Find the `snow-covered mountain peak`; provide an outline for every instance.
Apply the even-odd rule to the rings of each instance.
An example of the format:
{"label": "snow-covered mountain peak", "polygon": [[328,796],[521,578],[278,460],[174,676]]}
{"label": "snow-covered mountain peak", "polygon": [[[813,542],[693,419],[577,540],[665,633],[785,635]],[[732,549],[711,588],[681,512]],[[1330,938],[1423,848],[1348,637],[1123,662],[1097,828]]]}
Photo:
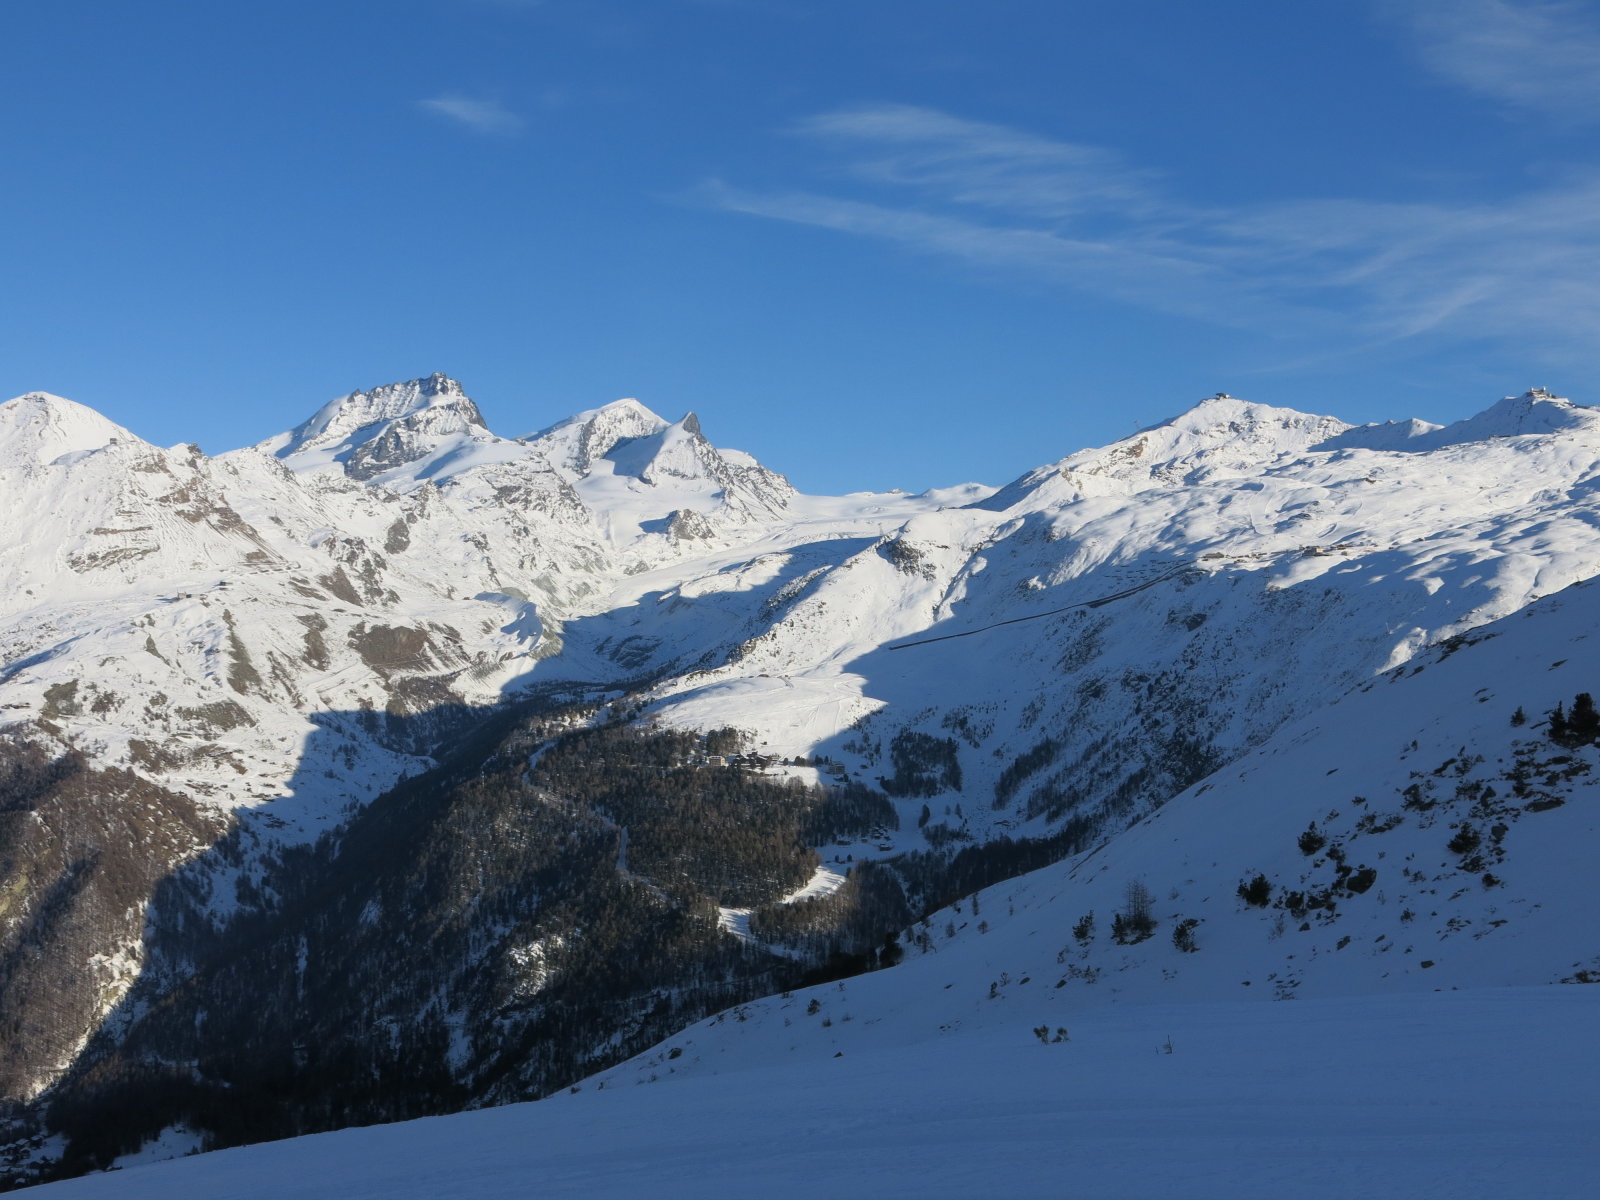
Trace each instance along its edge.
{"label": "snow-covered mountain peak", "polygon": [[613,464],[614,473],[633,476],[647,483],[658,483],[666,479],[700,479],[715,475],[718,452],[701,435],[698,419],[692,412],[679,421],[667,425],[654,434],[620,440],[603,456]]}
{"label": "snow-covered mountain peak", "polygon": [[620,441],[654,435],[667,428],[669,423],[637,400],[625,398],[574,415],[524,439],[544,449],[552,464],[580,476],[587,475],[599,459],[603,457]]}
{"label": "snow-covered mountain peak", "polygon": [[1444,427],[1428,439],[1430,445],[1447,445],[1492,438],[1548,434],[1579,430],[1589,430],[1600,427],[1600,410],[1578,405],[1565,398],[1556,396],[1542,388],[1533,388],[1517,396],[1507,396],[1474,416]]}
{"label": "snow-covered mountain peak", "polygon": [[1383,451],[1420,452],[1505,438],[1600,431],[1600,409],[1579,405],[1536,386],[1519,395],[1506,397],[1473,416],[1445,426],[1414,420],[1353,427],[1313,448],[1320,450],[1367,449]]}
{"label": "snow-covered mountain peak", "polygon": [[794,493],[788,481],[740,451],[722,451],[705,439],[698,417],[692,411],[671,423],[634,399],[624,399],[576,415],[524,440],[573,484],[590,508],[610,513],[628,527],[637,522],[652,522],[671,513],[726,511],[742,520],[757,516],[775,516],[785,509]]}
{"label": "snow-covered mountain peak", "polygon": [[[1349,427],[1346,423],[1335,418],[1238,399],[1223,392],[1204,399],[1181,414],[1148,427],[1118,445],[1145,443],[1138,455],[1152,461],[1166,461],[1223,446],[1251,459],[1261,462],[1286,452],[1299,452],[1317,441]],[[1080,452],[1090,457],[1098,452]]]}
{"label": "snow-covered mountain peak", "polygon": [[356,391],[329,401],[303,424],[260,445],[282,459],[320,449],[334,448],[361,440],[360,434],[376,434],[378,426],[430,410],[448,409],[463,426],[484,427],[481,414],[456,380],[436,372],[427,378],[389,384],[366,391]]}
{"label": "snow-covered mountain peak", "polygon": [[1438,424],[1412,418],[1400,421],[1393,420],[1351,427],[1311,448],[1320,451],[1362,449],[1382,451],[1405,451],[1419,449],[1425,444],[1415,441],[1444,428]]}
{"label": "snow-covered mountain peak", "polygon": [[1184,412],[1103,447],[1079,451],[1022,477],[978,506],[998,510],[1006,509],[1050,483],[1064,496],[1123,494],[1148,488],[1197,483],[1208,477],[1252,472],[1288,456],[1297,455],[1352,428],[1340,419],[1246,401],[1222,393],[1206,398]]}
{"label": "snow-covered mountain peak", "polygon": [[106,418],[92,408],[52,394],[35,391],[0,404],[0,452],[8,462],[50,463],[62,456],[95,451],[117,441],[145,445],[136,435]]}
{"label": "snow-covered mountain peak", "polygon": [[348,476],[364,481],[378,479],[401,487],[414,486],[442,458],[460,458],[462,450],[476,443],[501,441],[486,428],[482,415],[457,381],[437,372],[427,378],[386,385],[336,398],[297,428],[261,443],[256,448],[283,460],[300,473],[339,465]]}

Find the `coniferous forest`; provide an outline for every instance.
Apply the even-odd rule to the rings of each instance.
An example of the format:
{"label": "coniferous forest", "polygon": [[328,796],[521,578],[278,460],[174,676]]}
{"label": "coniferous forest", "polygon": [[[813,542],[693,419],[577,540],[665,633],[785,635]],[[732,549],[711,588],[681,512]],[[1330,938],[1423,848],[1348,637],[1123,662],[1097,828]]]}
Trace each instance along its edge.
{"label": "coniferous forest", "polygon": [[[821,844],[895,826],[895,809],[882,794],[855,782],[820,786],[743,767],[707,765],[709,751],[736,755],[741,735],[644,729],[613,714],[530,703],[457,740],[439,768],[404,782],[314,844],[279,854],[264,873],[228,868],[246,863],[238,827],[201,859],[159,885],[150,917],[146,971],[32,1124],[67,1139],[59,1175],[102,1167],[170,1126],[188,1127],[213,1148],[547,1095],[729,1004],[894,962],[896,932],[948,897],[1060,854],[1063,846],[954,847],[857,867],[833,895],[784,905],[776,902],[811,879]],[[752,939],[733,935],[719,923],[719,907],[749,908]],[[230,880],[239,902],[226,922],[213,917],[218,880]],[[52,778],[49,763],[29,763],[30,777]]]}

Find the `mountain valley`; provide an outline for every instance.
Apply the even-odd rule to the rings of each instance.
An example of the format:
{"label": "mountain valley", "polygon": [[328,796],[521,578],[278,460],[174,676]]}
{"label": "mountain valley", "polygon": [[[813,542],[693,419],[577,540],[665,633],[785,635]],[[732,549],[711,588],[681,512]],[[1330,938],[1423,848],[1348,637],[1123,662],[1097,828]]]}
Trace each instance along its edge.
{"label": "mountain valley", "polygon": [[[723,1078],[811,1088],[836,1059],[878,1056],[911,1079],[948,1051],[973,1089],[985,1054],[1077,1054],[1083,1033],[1172,1008],[1174,1027],[1248,1029],[1258,1006],[1296,1000],[1345,1035],[1379,1013],[1482,1031],[1510,1011],[1544,1012],[1592,1063],[1600,921],[1586,860],[1596,844],[1600,658],[1591,638],[1600,552],[1600,412],[1534,389],[1447,427],[1414,420],[1363,426],[1218,395],[1110,446],[1071,453],[1004,486],[809,497],[745,453],[714,447],[692,413],[671,422],[626,399],[514,439],[494,435],[459,383],[438,375],[339,397],[291,432],[225,455],[153,446],[80,405],[38,392],[0,405],[0,488],[25,524],[0,544],[0,964],[0,1167],[15,1186],[159,1157],[552,1096],[538,1105],[450,1119],[525,1122],[529,1139],[629,1096],[677,1089],[716,1106]],[[1591,1168],[1565,1124],[1527,1152],[1561,1159],[1550,1194]],[[1484,1070],[1524,1101],[1538,1090],[1509,1049]],[[1573,1070],[1549,1065],[1551,1093],[1583,1114]],[[1455,1142],[1454,1194],[1482,1163]],[[1022,1092],[1045,1105],[1049,1079],[1028,1066]],[[1019,1194],[1046,1194],[1054,1150]]]}

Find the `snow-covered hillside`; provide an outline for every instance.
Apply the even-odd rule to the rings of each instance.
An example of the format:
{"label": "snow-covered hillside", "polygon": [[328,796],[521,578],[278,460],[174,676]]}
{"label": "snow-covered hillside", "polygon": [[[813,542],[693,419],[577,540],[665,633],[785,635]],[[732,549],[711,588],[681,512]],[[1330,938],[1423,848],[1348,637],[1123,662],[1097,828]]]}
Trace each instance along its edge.
{"label": "snow-covered hillside", "polygon": [[[1585,1195],[1600,1164],[1599,1111],[1587,1078],[1600,1047],[1600,988],[1600,913],[1588,861],[1600,839],[1600,745],[1555,743],[1545,722],[1511,718],[1553,708],[1600,676],[1600,645],[1591,636],[1596,584],[1576,586],[1387,674],[1291,725],[1247,756],[1090,852],[968,897],[905,932],[905,961],[872,974],[740,1005],[673,1036],[639,1057],[540,1104],[238,1150],[49,1189],[40,1195],[513,1195],[813,1195],[816,1191],[958,1197],[997,1185],[1018,1196],[1232,1197],[1257,1194],[1488,1197]],[[1127,928],[1138,906],[1148,904],[1152,928]]]}
{"label": "snow-covered hillside", "polygon": [[[953,837],[1042,834],[1071,813],[1139,813],[1256,745],[1289,717],[1329,702],[1423,648],[1500,617],[1590,574],[1600,556],[1594,495],[1600,437],[1593,411],[1532,395],[1467,423],[1472,437],[1425,452],[1319,448],[1359,433],[1332,421],[1220,399],[1105,451],[1083,452],[977,503],[918,515],[848,552],[810,546],[724,566],[672,588],[639,576],[649,589],[631,606],[617,603],[600,628],[638,641],[665,627],[702,631],[725,626],[749,635],[723,664],[665,678],[651,693],[660,719],[700,727],[731,723],[757,727],[779,754],[826,752],[866,780],[893,776],[916,740],[948,744],[961,786],[917,786],[902,807],[902,825],[915,823],[924,802]],[[1546,408],[1566,434],[1507,435]]]}
{"label": "snow-covered hillside", "polygon": [[44,1186],[39,1200],[229,1197],[233,1200],[505,1200],[532,1195],[613,1200],[755,1196],[801,1200],[821,1194],[958,1200],[992,1191],[1032,1200],[1081,1195],[1103,1200],[1221,1200],[1265,1196],[1494,1200],[1515,1195],[1574,1198],[1589,1194],[1600,1159],[1593,1134],[1600,1112],[1589,1084],[1597,1043],[1595,1003],[1579,989],[1499,989],[1468,993],[1416,994],[1264,1006],[1233,1002],[1092,1010],[1074,1019],[1069,1041],[1041,1046],[1027,1026],[1029,1016],[916,1044],[899,1043],[885,1025],[862,1026],[861,1045],[840,1056],[785,1064],[754,1060],[735,1073],[644,1087],[592,1087],[548,1101],[242,1148]]}
{"label": "snow-covered hillside", "polygon": [[[870,878],[916,912],[1042,861],[1066,862],[981,893],[982,913],[939,911],[907,937],[908,963],[849,987],[955,972],[923,1017],[875,1016],[876,1027],[984,1023],[1026,992],[1035,1026],[1109,997],[1234,1003],[1237,996],[1337,996],[1405,988],[1543,984],[1600,971],[1600,947],[1580,944],[1596,913],[1572,879],[1595,832],[1585,797],[1592,749],[1551,743],[1542,716],[1600,683],[1583,630],[1600,548],[1600,413],[1536,389],[1444,428],[1413,420],[1366,427],[1218,395],[1109,447],[1078,451],[1002,487],[809,498],[747,455],[712,445],[691,413],[674,423],[624,399],[515,439],[495,435],[457,382],[441,376],[340,396],[292,431],[220,457],[153,446],[73,402],[37,393],[0,405],[0,495],[29,521],[0,542],[0,701],[15,819],[0,832],[0,951],[38,963],[0,983],[0,1019],[39,1032],[0,1049],[0,1091],[26,1101],[65,1076],[96,1033],[111,1047],[195,975],[201,925],[225,947],[232,921],[265,919],[293,946],[296,862],[337,873],[338,845],[383,859],[353,820],[394,784],[445,763],[450,788],[471,775],[472,734],[503,764],[519,736],[485,732],[490,716],[551,732],[621,718],[653,730],[738,730],[747,752],[807,762],[768,779],[881,804],[867,825],[827,824],[813,893],[841,912]],[[807,943],[770,932],[784,922],[706,887],[675,916],[730,953],[791,969]],[[504,915],[476,930],[512,996],[537,996],[580,919],[551,915],[526,945]],[[484,1046],[496,1020],[439,983],[437,1021],[457,1030],[440,1066],[462,1101],[490,1096]],[[612,810],[573,811],[587,838],[619,838],[612,885],[667,900],[678,882],[639,876]],[[788,1032],[776,1007],[754,1007],[727,1048],[673,1059],[679,1076]],[[1133,886],[1148,890],[1154,937],[1122,945],[1109,933]],[[804,888],[768,881],[790,916],[812,912]],[[572,1052],[581,1063],[626,1053],[621,1035]],[[356,906],[378,945],[387,920],[418,920]],[[536,799],[542,839],[564,798]]]}
{"label": "snow-covered hillside", "polygon": [[1600,584],[1585,582],[1430,652],[1287,725],[1264,744],[1083,854],[968,896],[907,930],[901,966],[815,993],[768,999],[684,1032],[661,1048],[598,1077],[610,1086],[850,1053],[879,1040],[936,1046],[950,1031],[1026,1023],[1049,1033],[1102,1006],[1238,1001],[1260,1002],[1570,984],[1600,1016],[1600,972],[1600,898],[1591,885],[1592,859],[1600,840],[1600,745],[1593,734],[1554,741],[1545,713],[1568,708],[1600,678],[1600,640],[1593,636]]}

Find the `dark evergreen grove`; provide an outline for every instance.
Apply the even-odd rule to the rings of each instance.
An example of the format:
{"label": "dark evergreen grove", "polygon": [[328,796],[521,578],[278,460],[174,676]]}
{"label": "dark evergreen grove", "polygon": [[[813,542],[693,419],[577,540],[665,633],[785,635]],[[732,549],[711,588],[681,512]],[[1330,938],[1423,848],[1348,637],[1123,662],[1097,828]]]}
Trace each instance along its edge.
{"label": "dark evergreen grove", "polygon": [[[855,868],[836,895],[783,906],[774,902],[811,877],[820,845],[896,826],[896,811],[883,794],[855,783],[819,788],[731,767],[704,766],[705,755],[736,750],[736,731],[699,735],[596,720],[594,712],[527,703],[458,738],[439,768],[402,783],[312,845],[286,852],[254,874],[238,827],[199,860],[156,885],[144,975],[40,1109],[45,1127],[67,1139],[59,1176],[101,1167],[172,1125],[188,1126],[214,1148],[540,1096],[630,1055],[704,1016],[743,1000],[892,963],[900,954],[895,935],[920,916],[966,893],[1057,859],[1086,843],[1092,825],[1077,821],[1050,839],[929,850]],[[918,792],[917,778],[951,773],[941,745],[905,741],[897,768],[907,792]],[[81,768],[19,758],[17,768],[44,789]],[[752,907],[753,943],[720,929],[717,906]],[[238,914],[221,924],[211,915],[218,881],[235,889]]]}
{"label": "dark evergreen grove", "polygon": [[961,789],[962,779],[957,746],[953,739],[939,738],[911,730],[903,730],[892,739],[890,754],[895,774],[879,779],[884,791],[893,796],[923,797]]}
{"label": "dark evergreen grove", "polygon": [[1547,732],[1550,739],[1558,745],[1570,748],[1600,743],[1600,714],[1590,693],[1582,692],[1576,695],[1570,713],[1559,702],[1548,716]]}

